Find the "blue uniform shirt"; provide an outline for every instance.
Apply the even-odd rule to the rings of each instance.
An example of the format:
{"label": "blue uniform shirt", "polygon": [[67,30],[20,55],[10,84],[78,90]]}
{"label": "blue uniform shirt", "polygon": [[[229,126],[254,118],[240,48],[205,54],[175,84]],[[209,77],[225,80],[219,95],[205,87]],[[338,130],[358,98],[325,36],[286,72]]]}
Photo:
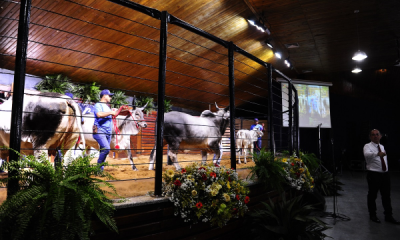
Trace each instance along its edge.
{"label": "blue uniform shirt", "polygon": [[102,118],[97,117],[97,113],[100,112],[110,112],[111,110],[106,103],[99,102],[94,105],[94,110],[93,112],[95,117],[94,124],[94,125],[98,126],[98,130],[104,133],[112,134],[112,115]]}
{"label": "blue uniform shirt", "polygon": [[[257,129],[261,131],[263,131],[263,128],[261,124],[253,124],[252,126],[251,124],[250,130]],[[258,140],[261,140],[261,137],[259,137]]]}

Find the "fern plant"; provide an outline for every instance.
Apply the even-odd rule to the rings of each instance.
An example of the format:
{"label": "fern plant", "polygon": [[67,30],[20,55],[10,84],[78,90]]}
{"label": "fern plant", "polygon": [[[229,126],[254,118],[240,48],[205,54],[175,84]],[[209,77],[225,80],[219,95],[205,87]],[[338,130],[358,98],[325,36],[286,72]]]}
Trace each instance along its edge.
{"label": "fern plant", "polygon": [[246,221],[246,225],[250,231],[247,230],[247,239],[265,239],[265,235],[272,239],[278,239],[287,240],[298,239],[321,240],[327,238],[328,236],[322,232],[329,228],[327,225],[316,217],[311,214],[315,210],[313,206],[305,204],[302,200],[302,195],[289,199],[291,200],[286,200],[285,194],[282,194],[282,200],[275,203],[271,200],[267,203],[263,202],[263,208],[249,213],[249,217]]}
{"label": "fern plant", "polygon": [[319,192],[325,196],[341,195],[337,192],[339,191],[343,191],[342,185],[343,186],[344,184],[338,180],[336,176],[334,180],[334,178],[332,174],[328,172],[315,171],[314,176],[315,183],[315,187]]}
{"label": "fern plant", "polygon": [[138,97],[140,98],[136,99],[136,104],[133,105],[140,107],[141,107],[147,104],[146,108],[143,110],[146,114],[148,116],[151,112],[155,110],[154,99],[151,97]]}
{"label": "fern plant", "polygon": [[71,81],[68,77],[61,74],[57,74],[59,75],[48,75],[43,78],[35,87],[38,91],[45,92],[53,92],[57,93],[64,94],[67,92],[76,93],[77,89],[77,86],[71,82]]}
{"label": "fern plant", "polygon": [[83,85],[81,89],[79,94],[82,99],[82,102],[85,103],[95,103],[100,101],[100,94],[101,90],[100,89],[100,85],[97,85],[96,82],[93,82],[90,86],[90,84]]}
{"label": "fern plant", "polygon": [[266,188],[270,190],[272,189],[281,191],[285,181],[284,177],[285,172],[284,171],[282,162],[276,161],[274,156],[272,152],[266,151],[263,147],[259,154],[253,152],[254,163],[255,161],[255,166],[250,168],[251,171],[248,177],[249,179],[254,180],[257,178],[259,182],[261,182]]}
{"label": "fern plant", "polygon": [[120,91],[116,91],[112,97],[111,102],[111,107],[114,108],[118,108],[123,105],[125,105],[129,103],[127,99],[128,99],[124,92]]}
{"label": "fern plant", "polygon": [[[102,179],[113,179],[110,174],[100,171],[100,165],[90,165],[90,156],[83,156],[76,158],[67,168],[59,167],[55,168],[43,156],[38,159],[30,156],[15,162],[5,163],[4,170],[20,172],[15,178],[20,184],[20,190],[14,195],[8,198],[0,207],[0,239],[88,239],[91,231],[91,220],[94,215],[109,228],[117,232],[117,228],[113,217],[114,207],[110,199],[105,195],[109,194],[118,195],[114,186]],[[3,186],[7,184],[8,179],[0,179]]]}
{"label": "fern plant", "polygon": [[315,172],[318,167],[319,167],[321,163],[320,159],[313,153],[305,153],[300,151],[300,156],[299,156],[306,165],[310,172],[313,173]]}

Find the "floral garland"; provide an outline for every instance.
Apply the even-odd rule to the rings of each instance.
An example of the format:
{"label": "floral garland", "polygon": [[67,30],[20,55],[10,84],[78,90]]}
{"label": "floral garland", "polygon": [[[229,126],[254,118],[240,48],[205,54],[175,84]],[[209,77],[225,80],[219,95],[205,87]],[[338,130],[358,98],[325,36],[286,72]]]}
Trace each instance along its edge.
{"label": "floral garland", "polygon": [[246,195],[250,192],[242,180],[239,180],[236,170],[228,169],[223,166],[213,165],[213,164],[201,166],[195,162],[180,171],[175,171],[170,169],[165,171],[163,175],[163,195],[169,197],[170,201],[174,203],[174,212],[175,216],[179,215],[187,222],[197,223],[200,222],[209,222],[213,225],[224,226],[232,218],[237,218],[244,215],[248,208],[246,205],[251,199]]}
{"label": "floral garland", "polygon": [[303,162],[303,161],[295,156],[292,156],[288,158],[282,158],[280,161],[284,163],[284,164],[283,168],[286,174],[284,176],[288,182],[288,184],[292,187],[297,189],[298,190],[309,191],[309,192],[313,191],[314,185],[314,180],[311,175],[307,167]]}

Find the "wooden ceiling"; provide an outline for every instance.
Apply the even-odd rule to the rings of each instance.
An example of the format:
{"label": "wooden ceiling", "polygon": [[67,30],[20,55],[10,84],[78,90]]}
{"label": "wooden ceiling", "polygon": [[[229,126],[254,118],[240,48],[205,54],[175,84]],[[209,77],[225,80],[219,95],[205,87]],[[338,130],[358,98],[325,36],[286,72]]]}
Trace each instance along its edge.
{"label": "wooden ceiling", "polygon": [[[320,0],[175,0],[167,1],[141,0],[136,3],[162,11],[166,11],[178,18],[226,41],[231,41],[239,47],[274,66],[289,77],[331,81],[331,74],[350,71],[356,64],[350,59],[358,48],[366,52],[369,57],[358,65],[364,69],[391,68],[398,57],[397,38],[400,34],[400,1],[394,0],[379,1],[375,0],[340,0],[336,1]],[[157,98],[159,34],[160,21],[106,0],[32,0],[32,9],[28,50],[27,73],[38,76],[59,73],[66,75],[76,82],[89,83],[96,81],[104,88],[123,89],[130,95],[150,95]],[[215,102],[222,106],[229,105],[227,48],[169,24],[166,96],[174,105],[199,110],[208,108],[208,104]],[[236,103],[238,107],[251,104],[255,109],[266,106],[265,102],[267,89],[265,70],[262,66],[240,55],[235,53],[236,93]],[[14,70],[19,8],[18,1],[0,0],[0,68]],[[250,18],[261,19],[271,34],[261,32],[246,22]],[[272,51],[265,43],[268,38],[274,46],[274,50],[282,52],[283,59],[275,58]],[[288,57],[294,66],[291,70],[282,62]],[[288,49],[284,44],[298,43],[299,47]],[[305,69],[313,72],[304,74]]]}

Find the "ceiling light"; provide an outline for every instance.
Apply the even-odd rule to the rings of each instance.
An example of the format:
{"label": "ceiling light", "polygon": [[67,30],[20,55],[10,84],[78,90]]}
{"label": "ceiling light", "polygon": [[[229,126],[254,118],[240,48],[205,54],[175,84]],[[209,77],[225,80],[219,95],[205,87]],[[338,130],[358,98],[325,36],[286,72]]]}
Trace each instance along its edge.
{"label": "ceiling light", "polygon": [[270,36],[270,31],[265,26],[263,23],[259,23],[259,21],[256,22],[256,21],[248,19],[248,21],[251,25],[255,26],[258,30],[264,33],[265,32],[267,32]]}
{"label": "ceiling light", "polygon": [[352,71],[352,73],[358,73],[363,71],[358,67],[356,66]]}
{"label": "ceiling light", "polygon": [[284,60],[284,64],[285,63],[287,67],[291,67],[291,64],[289,58],[288,58]]}
{"label": "ceiling light", "polygon": [[269,39],[265,40],[266,45],[270,48],[273,49],[273,45],[271,43]]}
{"label": "ceiling light", "polygon": [[[361,61],[368,57],[367,56],[365,52],[359,50],[353,55],[352,59],[356,61]],[[360,49],[359,37],[358,24],[358,16],[357,14],[356,20],[357,37],[358,43],[358,48]],[[355,10],[354,13],[356,14],[360,13],[359,12],[359,10]]]}
{"label": "ceiling light", "polygon": [[281,55],[279,52],[275,52],[275,56],[279,59],[281,59],[282,56]]}
{"label": "ceiling light", "polygon": [[353,55],[352,59],[357,61],[361,61],[365,59],[366,57],[367,59],[367,56],[365,52],[359,50]]}

